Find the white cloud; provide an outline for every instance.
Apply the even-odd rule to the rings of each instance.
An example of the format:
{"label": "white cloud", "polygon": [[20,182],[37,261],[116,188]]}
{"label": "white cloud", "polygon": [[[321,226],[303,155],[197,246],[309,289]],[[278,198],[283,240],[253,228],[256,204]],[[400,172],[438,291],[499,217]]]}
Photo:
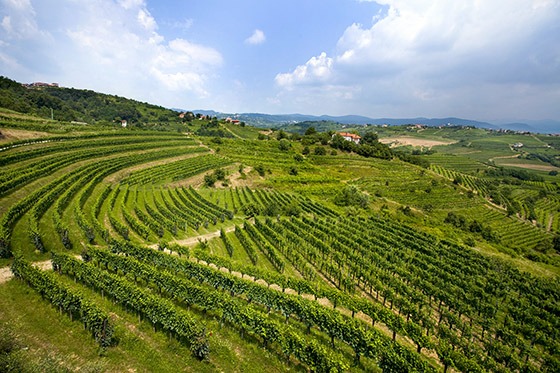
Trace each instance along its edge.
{"label": "white cloud", "polygon": [[277,74],[274,81],[280,86],[289,88],[301,84],[311,84],[319,82],[326,82],[331,77],[332,73],[333,59],[328,57],[324,51],[319,56],[313,57],[307,61],[305,65],[301,65],[296,67],[293,72],[289,73]]}
{"label": "white cloud", "polygon": [[255,45],[264,43],[266,41],[266,37],[262,30],[256,29],[250,37],[245,40],[245,43]]}
{"label": "white cloud", "polygon": [[123,8],[128,10],[131,9],[136,9],[141,7],[145,7],[146,4],[145,4],[144,0],[118,0],[118,2]]}
{"label": "white cloud", "polygon": [[[208,82],[216,77],[216,72],[223,64],[222,55],[214,48],[179,38],[169,40],[157,32],[158,24],[142,0],[119,0],[67,1],[59,9],[40,2],[36,12],[28,1],[3,0],[4,9],[0,9],[0,40],[4,40],[0,57],[0,72],[24,82],[33,80],[56,81],[64,85],[93,89],[162,104],[180,106],[185,98],[192,100],[209,97]],[[56,41],[44,44],[38,36],[43,35],[43,40],[50,34],[36,26],[43,23],[56,23]],[[17,39],[17,43],[10,43],[10,39]]]}
{"label": "white cloud", "polygon": [[139,9],[138,12],[138,16],[137,14],[138,21],[146,30],[150,31],[154,31],[157,29],[157,25],[155,20],[147,10],[143,9]]}
{"label": "white cloud", "polygon": [[4,29],[8,34],[12,32],[11,19],[11,17],[9,16],[5,16],[2,20],[1,24]]}
{"label": "white cloud", "polygon": [[36,13],[29,0],[2,0],[2,9],[6,14],[2,19],[2,26],[5,32],[5,37],[9,39],[18,39],[33,38],[37,39],[42,38],[49,37],[48,32],[40,31],[35,20]]}
{"label": "white cloud", "polygon": [[[355,87],[354,103],[364,114],[375,115],[383,102],[385,110],[381,115],[401,115],[405,112],[414,115],[470,115],[466,108],[489,112],[502,110],[533,111],[533,115],[560,115],[558,108],[549,107],[547,113],[537,112],[529,104],[512,108],[503,99],[505,91],[516,103],[521,103],[526,91],[514,88],[526,85],[542,88],[530,90],[544,102],[560,100],[558,85],[560,81],[560,39],[558,35],[560,20],[560,2],[549,0],[503,0],[499,1],[443,0],[377,0],[387,8],[382,14],[373,15],[371,25],[351,24],[337,42],[335,55],[329,56],[323,54],[312,58],[304,65],[297,66],[292,72],[278,74],[274,80],[280,88],[292,90],[290,95],[284,95],[285,102],[297,102],[298,96],[310,95],[310,82],[332,88],[333,82],[341,87]],[[326,88],[323,95],[318,95],[314,106],[319,107],[333,98],[334,91]],[[312,74],[316,65],[322,66],[324,74]],[[479,89],[488,89],[491,95],[476,93]],[[343,111],[349,108],[339,106],[338,110]],[[510,96],[519,94],[516,100]]]}

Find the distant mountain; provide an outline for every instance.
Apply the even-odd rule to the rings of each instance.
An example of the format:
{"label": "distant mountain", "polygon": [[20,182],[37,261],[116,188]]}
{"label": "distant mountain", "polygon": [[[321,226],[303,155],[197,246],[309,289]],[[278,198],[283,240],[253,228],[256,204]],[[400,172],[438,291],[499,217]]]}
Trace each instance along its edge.
{"label": "distant mountain", "polygon": [[560,133],[560,121],[550,120],[526,120],[522,122],[514,122],[502,121],[493,123],[453,117],[441,118],[427,118],[423,117],[409,118],[372,118],[364,116],[356,115],[335,116],[325,115],[318,116],[301,114],[275,114],[253,113],[222,113],[211,110],[188,110],[198,113],[215,116],[221,119],[229,117],[238,119],[245,122],[250,125],[258,127],[275,128],[288,124],[293,124],[308,121],[332,121],[345,125],[354,124],[358,125],[369,124],[375,124],[379,125],[386,124],[392,126],[411,124],[424,124],[430,126],[437,126],[449,124],[463,126],[473,126],[478,128],[497,129],[508,129],[516,131],[527,131],[543,133]]}
{"label": "distant mountain", "polygon": [[527,124],[534,128],[538,130],[538,132],[549,133],[560,133],[560,121],[554,120],[539,120],[535,121],[533,120],[529,120],[528,119]]}
{"label": "distant mountain", "polygon": [[[346,125],[351,124],[364,125],[362,124],[380,125],[385,124],[393,126],[411,124],[424,124],[430,126],[437,126],[449,124],[463,126],[474,126],[480,128],[487,128],[491,129],[510,128],[505,125],[497,125],[486,122],[472,120],[452,117],[444,118],[426,118],[422,117],[412,118],[371,118],[357,115],[335,116],[323,115],[319,116],[299,114],[275,114],[253,113],[220,113],[209,110],[189,110],[198,113],[215,116],[219,118],[224,118],[229,117],[238,119],[245,122],[250,125],[258,127],[268,127],[275,128],[286,124],[290,124],[307,121],[331,121]],[[510,129],[535,131],[535,128],[526,124],[518,123],[514,123]]]}

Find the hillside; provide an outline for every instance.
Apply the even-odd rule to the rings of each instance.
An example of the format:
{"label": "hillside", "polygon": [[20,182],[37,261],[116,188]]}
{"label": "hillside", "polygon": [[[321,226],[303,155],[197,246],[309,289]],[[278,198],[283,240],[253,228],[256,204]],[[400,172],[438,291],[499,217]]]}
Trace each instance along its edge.
{"label": "hillside", "polygon": [[68,122],[82,122],[92,125],[110,126],[117,122],[119,126],[122,120],[126,120],[132,126],[138,126],[160,124],[175,124],[187,121],[179,117],[178,112],[158,106],[122,97],[100,93],[89,90],[49,86],[43,87],[33,87],[29,88],[8,78],[0,76],[0,107],[23,113],[36,115],[46,119],[51,119],[51,108],[53,118],[59,121]]}
{"label": "hillside", "polygon": [[[545,163],[556,168],[558,142],[553,136],[523,136],[523,147],[512,149],[518,135],[470,128],[375,128],[376,134],[362,129],[363,144],[357,145],[325,132],[331,121],[313,131],[301,124],[293,132],[269,131],[207,118],[161,122],[157,116],[168,111],[117,97],[88,112],[104,95],[59,88],[32,90],[6,83],[1,96],[14,99],[1,113],[0,130],[4,137],[0,151],[0,300],[2,359],[12,370],[157,371],[298,371],[492,371],[558,371],[560,292],[560,199],[557,173],[512,165]],[[47,106],[35,104],[48,96],[70,115],[89,115],[97,124],[71,123],[71,118],[49,120],[41,114]],[[135,105],[141,125],[124,128],[111,116],[122,116],[121,105]],[[105,107],[117,110],[103,118]]]}

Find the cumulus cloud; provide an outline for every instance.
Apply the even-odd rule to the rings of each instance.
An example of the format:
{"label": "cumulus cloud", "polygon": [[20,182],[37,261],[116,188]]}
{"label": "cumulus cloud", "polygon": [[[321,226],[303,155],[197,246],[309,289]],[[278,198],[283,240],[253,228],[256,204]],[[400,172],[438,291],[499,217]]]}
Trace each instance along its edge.
{"label": "cumulus cloud", "polygon": [[146,30],[150,31],[154,31],[157,29],[157,25],[155,20],[147,10],[143,9],[139,9],[138,12],[138,16],[137,14],[138,21]]}
{"label": "cumulus cloud", "polygon": [[333,59],[327,56],[325,52],[322,52],[319,56],[310,58],[304,65],[297,66],[291,73],[276,74],[275,81],[279,86],[290,88],[295,85],[304,84],[312,84],[320,82],[326,82],[331,77],[332,73]]}
{"label": "cumulus cloud", "polygon": [[[504,92],[508,93],[509,100],[516,91],[520,96],[514,101],[521,102],[526,90],[519,90],[519,86],[542,87],[530,90],[544,101],[560,100],[558,85],[560,81],[560,43],[559,39],[560,3],[550,0],[457,1],[435,0],[376,0],[386,7],[382,13],[373,15],[371,25],[352,24],[343,32],[336,45],[336,53],[329,57],[322,54],[295,68],[292,72],[278,74],[275,79],[278,86],[291,89],[294,100],[296,94],[307,95],[309,82],[327,85],[337,84],[341,86],[359,88],[358,96],[354,98],[361,108],[368,107],[366,114],[375,115],[375,108],[382,102],[387,111],[381,115],[469,115],[468,108],[482,108],[489,115],[497,115],[500,110],[513,109],[504,101]],[[330,61],[323,71],[329,71],[325,80],[322,74],[311,74],[317,61]],[[325,90],[325,97],[319,97],[315,105],[328,101],[329,90]],[[557,109],[550,107],[545,115],[560,114]],[[528,105],[512,108],[517,111],[532,110]],[[476,91],[487,89],[488,95]],[[550,84],[556,84],[556,89],[551,89]]]}
{"label": "cumulus cloud", "polygon": [[262,30],[256,29],[250,37],[245,40],[245,43],[248,44],[255,45],[264,43],[266,41],[266,37]]}
{"label": "cumulus cloud", "polygon": [[[157,21],[148,10],[143,0],[99,0],[84,2],[67,1],[55,11],[44,3],[35,4],[38,11],[34,9],[29,1],[3,0],[3,7],[0,11],[0,40],[5,39],[0,59],[0,70],[12,77],[25,76],[19,80],[42,79],[80,87],[114,93],[157,103],[165,102],[171,105],[181,105],[177,93],[196,99],[208,97],[207,85],[224,62],[217,49],[180,38],[168,40],[158,32]],[[48,20],[57,24],[56,42],[45,45],[36,43],[37,35],[50,35],[36,25]],[[47,70],[43,65],[50,57],[52,66]],[[43,54],[49,57],[37,60],[36,56]],[[17,39],[18,43],[10,43],[11,39]],[[33,45],[32,49],[21,47]],[[34,79],[27,72],[33,72]]]}

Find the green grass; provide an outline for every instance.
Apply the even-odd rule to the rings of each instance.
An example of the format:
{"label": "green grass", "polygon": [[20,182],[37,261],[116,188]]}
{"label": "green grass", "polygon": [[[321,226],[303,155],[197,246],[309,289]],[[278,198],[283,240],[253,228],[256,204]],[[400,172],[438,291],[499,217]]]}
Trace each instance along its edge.
{"label": "green grass", "polygon": [[[144,321],[138,323],[137,316],[130,312],[125,312],[121,306],[112,304],[107,298],[103,299],[89,289],[79,286],[82,292],[105,310],[111,313],[111,320],[115,327],[116,346],[111,347],[101,356],[99,348],[78,320],[71,322],[67,314],[60,316],[58,311],[20,280],[12,280],[0,285],[0,314],[4,320],[12,320],[20,338],[29,348],[25,353],[30,360],[37,360],[45,354],[53,354],[68,369],[87,369],[107,371],[125,371],[129,370],[147,372],[153,371],[168,372],[186,371],[199,372],[224,371],[239,372],[258,372],[265,366],[272,371],[301,371],[295,362],[288,364],[273,351],[263,350],[258,341],[248,336],[243,339],[236,330],[228,327],[220,328],[220,323],[209,317],[205,321],[209,328],[212,353],[210,362],[201,362],[192,357],[188,346],[167,335],[163,330],[154,333],[151,323]],[[65,279],[66,285],[73,286],[73,281]]]}

